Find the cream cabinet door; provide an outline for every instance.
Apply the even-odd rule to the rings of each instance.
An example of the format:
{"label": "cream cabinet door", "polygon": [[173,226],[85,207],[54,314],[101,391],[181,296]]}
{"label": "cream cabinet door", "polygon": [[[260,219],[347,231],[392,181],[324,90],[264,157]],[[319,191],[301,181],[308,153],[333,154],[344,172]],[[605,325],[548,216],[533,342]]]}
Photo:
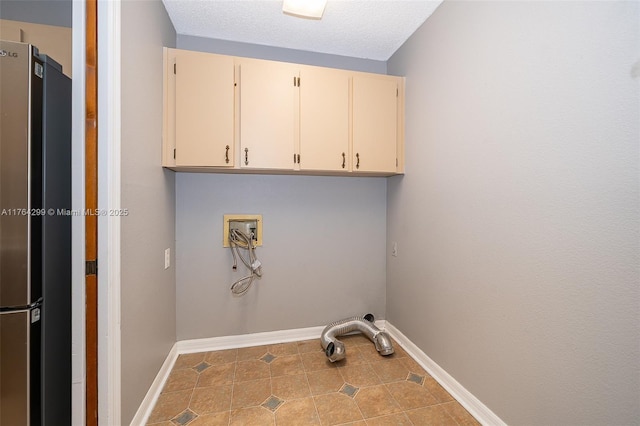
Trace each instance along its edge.
{"label": "cream cabinet door", "polygon": [[300,103],[300,144],[299,148],[300,158],[300,170],[333,171],[349,171],[349,86],[350,74],[346,71],[315,67],[302,67],[301,72],[301,77],[299,89]]}
{"label": "cream cabinet door", "polygon": [[398,84],[396,77],[354,75],[353,80],[353,89],[352,93],[353,107],[353,145],[352,168],[353,172],[395,172],[397,155],[397,118]]}
{"label": "cream cabinet door", "polygon": [[197,167],[211,166],[216,167],[234,167],[234,61],[233,57],[175,49],[175,165]]}
{"label": "cream cabinet door", "polygon": [[298,122],[298,102],[297,79],[299,75],[299,67],[293,64],[259,60],[243,59],[239,62],[240,86],[240,166],[244,168],[261,169],[294,169],[296,130]]}

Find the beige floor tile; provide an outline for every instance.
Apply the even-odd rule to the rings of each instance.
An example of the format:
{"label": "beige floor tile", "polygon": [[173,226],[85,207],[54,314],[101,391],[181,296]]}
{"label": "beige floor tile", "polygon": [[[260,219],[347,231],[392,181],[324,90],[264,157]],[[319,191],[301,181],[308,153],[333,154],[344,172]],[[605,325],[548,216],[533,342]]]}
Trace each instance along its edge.
{"label": "beige floor tile", "polygon": [[299,374],[301,375],[273,377],[271,381],[271,386],[272,394],[283,400],[288,400],[307,397],[311,396],[310,388],[309,387],[306,376],[303,374]]}
{"label": "beige floor tile", "polygon": [[424,381],[423,386],[425,388],[440,402],[447,402],[455,400],[451,396],[437,381],[427,374]]}
{"label": "beige floor tile", "polygon": [[372,343],[370,347],[366,346],[359,346],[358,349],[360,350],[362,358],[367,362],[372,363],[383,361],[388,361],[396,358],[394,354],[384,356],[378,352]]}
{"label": "beige floor tile", "polygon": [[310,425],[320,425],[320,421],[312,398],[309,397],[285,402],[282,406],[278,408],[275,414],[276,425],[281,426]]}
{"label": "beige floor tile", "polygon": [[237,362],[235,374],[235,382],[239,382],[255,380],[270,377],[270,369],[268,364],[261,360],[249,360],[247,361],[241,361]]}
{"label": "beige floor tile", "polygon": [[416,383],[405,381],[400,381],[387,384],[387,387],[394,398],[403,410],[408,410],[420,408],[437,404],[439,401],[424,388]]}
{"label": "beige floor tile", "polygon": [[340,368],[340,372],[345,382],[357,387],[373,386],[374,385],[382,384],[382,381],[374,371],[370,365],[366,364],[357,365]]}
{"label": "beige floor tile", "polygon": [[192,392],[192,389],[166,393],[162,393],[159,397],[153,410],[149,418],[149,423],[154,423],[170,420],[182,412],[188,407]]}
{"label": "beige floor tile", "polygon": [[354,400],[350,397],[340,393],[332,393],[313,397],[322,426],[335,425],[362,420],[363,418],[357,405]]}
{"label": "beige floor tile", "polygon": [[336,392],[341,388],[344,383],[344,381],[338,369],[326,369],[307,373],[306,373],[310,388],[313,395],[326,394],[324,393]]}
{"label": "beige floor tile", "polygon": [[398,413],[402,410],[385,385],[378,385],[360,389],[356,395],[355,400],[362,414],[365,419]]}
{"label": "beige floor tile", "polygon": [[311,352],[318,352],[322,351],[322,347],[319,339],[315,339],[313,340],[301,341],[297,343],[299,353],[301,354]]}
{"label": "beige floor tile", "polygon": [[458,426],[455,420],[448,414],[446,409],[441,405],[433,405],[435,406],[426,407],[414,410],[408,411],[406,413],[412,422],[416,425],[451,426]]}
{"label": "beige floor tile", "polygon": [[383,383],[388,383],[396,381],[402,381],[406,380],[410,372],[408,368],[398,358],[393,360],[385,361],[377,361],[370,364],[375,373],[376,373]]}
{"label": "beige floor tile", "polygon": [[362,346],[355,346],[346,350],[344,359],[339,361],[333,364],[341,367],[356,365],[367,364],[368,362],[362,352]]}
{"label": "beige floor tile", "polygon": [[234,374],[236,366],[234,362],[228,364],[224,364],[212,366],[203,371],[199,376],[196,387],[207,387],[232,384],[234,379]]}
{"label": "beige floor tile", "polygon": [[169,376],[164,386],[163,392],[174,392],[179,390],[192,389],[196,386],[196,382],[198,381],[198,373],[190,368],[186,368],[179,370],[173,370]]}
{"label": "beige floor tile", "polygon": [[337,368],[337,366],[329,361],[326,356],[323,352],[317,351],[319,352],[312,352],[302,353],[301,356],[304,367],[306,372],[312,371],[316,371],[324,369]]}
{"label": "beige floor tile", "polygon": [[[229,422],[230,412],[226,410],[226,412],[215,413],[198,416],[195,420],[190,423],[189,422],[189,426],[228,426]],[[175,426],[173,423],[170,425]]]}
{"label": "beige floor tile", "polygon": [[245,407],[258,406],[264,402],[271,394],[271,386],[270,379],[262,379],[253,381],[234,383],[233,387],[232,402],[232,409],[245,408]]}
{"label": "beige floor tile", "polygon": [[189,406],[192,411],[198,414],[205,414],[221,412],[230,410],[231,406],[232,385],[226,385],[224,386],[198,388],[194,389]]}
{"label": "beige floor tile", "polygon": [[269,347],[265,345],[259,346],[242,348],[238,349],[237,357],[237,361],[241,361],[252,360],[258,359],[265,355],[268,351]]}
{"label": "beige floor tile", "polygon": [[174,365],[173,370],[188,368],[194,367],[204,361],[204,353],[194,353],[192,354],[185,354],[179,355]]}
{"label": "beige floor tile", "polygon": [[405,358],[401,358],[401,362],[412,372],[419,375],[423,376],[427,375],[426,371],[413,359],[410,357],[403,357]]}
{"label": "beige floor tile", "polygon": [[298,346],[297,342],[289,342],[287,343],[282,343],[273,345],[269,345],[268,352],[272,354],[277,356],[294,355],[298,354]]}
{"label": "beige floor tile", "polygon": [[445,408],[450,416],[461,426],[479,426],[480,424],[465,408],[456,401],[451,402],[442,404]]}
{"label": "beige floor tile", "polygon": [[367,426],[413,426],[413,423],[409,419],[404,413],[398,413],[390,415],[367,419],[366,422]]}
{"label": "beige floor tile", "polygon": [[[478,422],[457,402],[414,360],[394,342],[395,353],[390,356],[381,356],[367,337],[360,334],[339,337],[347,346],[347,359],[332,364],[326,357],[318,339],[296,342],[184,355],[179,356],[149,419],[148,426],[174,426],[171,420],[188,408],[196,417],[188,426],[226,425],[259,426],[276,425],[280,426],[327,425],[353,426],[424,425],[478,426]],[[347,389],[351,396],[339,391],[346,382],[357,389]],[[199,374],[195,367],[203,362],[211,365]],[[268,352],[274,357],[269,364],[261,358]],[[269,400],[268,406],[261,405]]]}
{"label": "beige floor tile", "polygon": [[359,333],[360,334],[354,334],[339,336],[337,336],[337,339],[343,342],[346,348],[352,348],[350,347],[360,346],[373,345],[372,341],[367,337],[363,334]]}
{"label": "beige floor tile", "polygon": [[268,410],[259,406],[257,407],[253,407],[235,410],[231,412],[231,418],[229,424],[231,426],[266,426],[275,425],[274,415]]}
{"label": "beige floor tile", "polygon": [[287,375],[296,375],[304,373],[304,367],[300,355],[296,354],[294,355],[278,356],[269,364],[272,377]]}
{"label": "beige floor tile", "polygon": [[198,373],[194,370],[190,368],[185,369],[172,370],[163,389],[163,392],[171,392],[181,390],[189,389],[193,389],[198,379]]}
{"label": "beige floor tile", "polygon": [[238,349],[227,349],[229,350],[224,350],[209,352],[205,354],[205,362],[206,362],[212,365],[217,365],[235,362],[237,358]]}
{"label": "beige floor tile", "polygon": [[393,354],[395,358],[402,358],[407,357],[409,356],[405,350],[398,344],[395,342],[393,342],[394,352],[394,354]]}

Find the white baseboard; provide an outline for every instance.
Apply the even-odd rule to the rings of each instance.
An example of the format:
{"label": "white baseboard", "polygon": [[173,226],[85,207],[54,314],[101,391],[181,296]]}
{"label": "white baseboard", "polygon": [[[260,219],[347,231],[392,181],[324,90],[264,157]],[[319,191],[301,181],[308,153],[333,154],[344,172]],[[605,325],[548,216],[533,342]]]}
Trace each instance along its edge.
{"label": "white baseboard", "polygon": [[489,426],[506,426],[506,423],[502,420],[486,406],[429,357],[425,353],[389,322],[386,322],[385,329],[409,355],[413,358],[446,390],[479,422],[483,425]]}
{"label": "white baseboard", "polygon": [[152,412],[156,402],[176,361],[178,356],[177,343],[173,345],[173,346],[155,378],[130,424],[132,426],[142,426],[146,424]]}
{"label": "white baseboard", "polygon": [[[178,353],[182,354],[238,348],[274,344],[314,339],[319,338],[325,326],[317,326],[313,327],[247,334],[178,341],[177,343]],[[378,328],[384,329],[386,321],[382,320],[376,320],[375,323]]]}

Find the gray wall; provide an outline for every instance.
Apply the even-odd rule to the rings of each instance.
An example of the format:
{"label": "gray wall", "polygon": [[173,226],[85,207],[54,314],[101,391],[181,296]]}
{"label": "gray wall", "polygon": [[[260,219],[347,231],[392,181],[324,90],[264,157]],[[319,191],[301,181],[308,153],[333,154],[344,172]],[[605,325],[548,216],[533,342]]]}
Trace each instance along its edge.
{"label": "gray wall", "polygon": [[162,47],[175,45],[175,32],[161,1],[124,1],[121,6],[122,46],[122,140],[122,208],[129,208],[129,216],[122,219],[121,238],[121,262],[122,398],[122,424],[129,424],[176,339],[175,268],[164,269],[164,248],[170,248],[175,253],[175,174],[161,168],[162,110]]}
{"label": "gray wall", "polygon": [[177,48],[228,55],[287,62],[360,71],[386,74],[387,62],[328,54],[252,44],[184,35],[178,34],[177,39]]}
{"label": "gray wall", "polygon": [[[177,178],[177,215],[176,219],[178,340],[191,339],[318,326],[349,316],[371,312],[379,319],[383,319],[385,311],[386,180],[382,178],[228,175],[178,173]],[[232,282],[245,275],[246,270],[243,265],[233,274],[231,251],[222,246],[223,214],[263,214],[263,246],[255,250],[263,266],[263,276],[244,297],[233,297],[229,289]]]}
{"label": "gray wall", "polygon": [[[191,174],[178,173],[176,182],[177,200],[176,234],[177,333],[178,340],[212,337],[317,326],[349,316],[371,312],[380,320],[385,316],[386,178],[372,178]],[[232,275],[230,249],[222,247],[222,225],[224,213],[264,214],[264,246],[256,251],[264,266],[264,276],[249,293],[241,298],[233,297],[229,289],[232,282],[241,277],[239,272]],[[178,35],[177,48],[372,72],[385,73],[387,64],[374,61]]]}
{"label": "gray wall", "polygon": [[0,3],[0,19],[4,19],[18,21],[57,26],[68,27],[72,26],[72,0],[2,0]]}
{"label": "gray wall", "polygon": [[639,217],[639,147],[640,5],[636,2],[445,2],[388,62],[389,72],[407,75],[406,128],[406,176],[391,178],[388,184],[388,241],[398,241],[399,257],[387,257],[387,319],[508,424],[619,425],[640,424]]}

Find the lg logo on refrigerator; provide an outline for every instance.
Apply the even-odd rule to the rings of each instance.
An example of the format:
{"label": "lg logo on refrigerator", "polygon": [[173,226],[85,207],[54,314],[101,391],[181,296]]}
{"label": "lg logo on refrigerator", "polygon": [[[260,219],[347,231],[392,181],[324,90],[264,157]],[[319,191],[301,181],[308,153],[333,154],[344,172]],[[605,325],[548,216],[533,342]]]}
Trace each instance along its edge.
{"label": "lg logo on refrigerator", "polygon": [[11,52],[4,50],[0,50],[0,57],[11,57],[16,58],[18,57],[18,53],[16,52]]}

